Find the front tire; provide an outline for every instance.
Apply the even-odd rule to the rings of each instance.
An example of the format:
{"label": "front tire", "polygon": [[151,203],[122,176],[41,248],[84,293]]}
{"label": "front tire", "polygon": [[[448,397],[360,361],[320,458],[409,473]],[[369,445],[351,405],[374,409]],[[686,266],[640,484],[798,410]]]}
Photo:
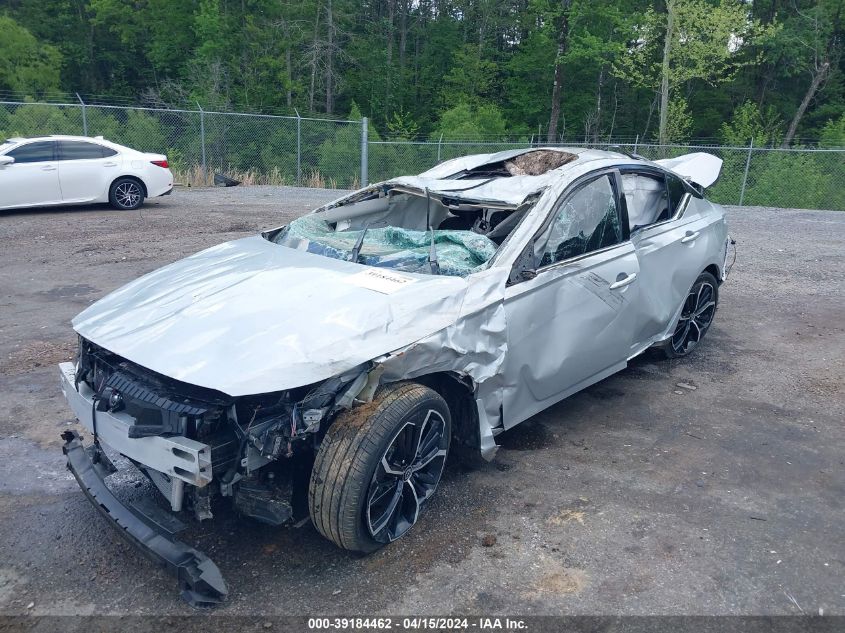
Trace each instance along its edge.
{"label": "front tire", "polygon": [[138,208],[143,204],[145,195],[143,187],[139,181],[133,178],[126,177],[117,179],[110,187],[109,196],[110,205],[119,210],[133,210]]}
{"label": "front tire", "polygon": [[448,406],[441,396],[427,387],[406,381],[386,386],[377,391],[372,402],[341,413],[326,433],[315,460],[309,487],[309,512],[315,526],[320,533],[340,547],[352,551],[371,552],[403,536],[415,524],[434,493],[441,477],[449,449],[451,422]]}
{"label": "front tire", "polygon": [[669,358],[678,358],[688,355],[700,344],[713,321],[718,303],[718,283],[715,277],[709,272],[703,272],[698,277],[684,300],[676,327],[672,336],[664,347],[665,354]]}

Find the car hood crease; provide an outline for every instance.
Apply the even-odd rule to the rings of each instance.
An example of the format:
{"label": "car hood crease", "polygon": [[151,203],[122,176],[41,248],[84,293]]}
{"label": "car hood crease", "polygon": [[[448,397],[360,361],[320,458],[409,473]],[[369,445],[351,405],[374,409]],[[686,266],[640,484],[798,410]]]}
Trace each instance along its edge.
{"label": "car hood crease", "polygon": [[74,318],[74,329],[86,339],[145,368],[187,383],[217,390],[232,396],[273,392],[311,384],[349,370],[380,355],[405,346],[455,323],[467,288],[467,281],[456,277],[400,274],[414,280],[388,295],[354,283],[366,267],[276,245],[258,236],[221,244],[150,273],[109,294]]}

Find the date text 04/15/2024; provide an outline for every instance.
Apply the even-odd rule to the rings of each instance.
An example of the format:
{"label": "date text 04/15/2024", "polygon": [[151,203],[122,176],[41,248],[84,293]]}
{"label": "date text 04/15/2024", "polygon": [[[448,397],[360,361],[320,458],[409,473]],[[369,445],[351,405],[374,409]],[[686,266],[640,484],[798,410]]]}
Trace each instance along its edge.
{"label": "date text 04/15/2024", "polygon": [[405,617],[400,620],[388,617],[380,618],[376,617],[372,618],[361,617],[351,618],[308,618],[308,630],[403,630],[407,631],[422,630],[503,630],[526,631],[528,626],[524,620],[498,617],[481,617],[475,618],[453,617]]}

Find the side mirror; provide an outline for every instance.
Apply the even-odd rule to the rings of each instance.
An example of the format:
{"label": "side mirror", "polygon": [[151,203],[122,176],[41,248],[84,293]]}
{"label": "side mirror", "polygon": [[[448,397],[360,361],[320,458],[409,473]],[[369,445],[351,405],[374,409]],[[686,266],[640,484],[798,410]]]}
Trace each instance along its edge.
{"label": "side mirror", "polygon": [[14,157],[8,156],[0,156],[0,167],[9,165],[13,163],[14,163]]}

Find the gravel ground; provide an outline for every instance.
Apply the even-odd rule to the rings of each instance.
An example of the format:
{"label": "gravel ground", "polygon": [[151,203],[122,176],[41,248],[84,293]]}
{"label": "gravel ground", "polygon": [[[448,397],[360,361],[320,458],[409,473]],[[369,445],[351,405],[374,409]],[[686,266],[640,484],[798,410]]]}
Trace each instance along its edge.
{"label": "gravel ground", "polygon": [[[733,207],[728,214],[740,253],[706,342],[691,358],[668,362],[651,353],[633,361],[628,369],[543,412],[498,439],[503,446],[493,464],[469,473],[451,465],[430,511],[406,538],[366,558],[344,552],[319,537],[310,524],[298,529],[274,529],[243,521],[226,512],[184,536],[218,563],[232,591],[220,614],[518,613],[523,614],[778,614],[845,613],[845,535],[842,524],[845,489],[845,405],[843,300],[845,213]],[[174,582],[121,540],[91,507],[63,466],[58,433],[75,425],[58,389],[55,364],[70,357],[75,340],[68,321],[88,304],[135,277],[208,246],[277,225],[339,195],[336,191],[258,187],[178,191],[128,214],[103,207],[0,213],[0,614],[187,614],[193,611],[177,597]],[[146,494],[141,478],[128,473],[111,484],[124,495]]]}

